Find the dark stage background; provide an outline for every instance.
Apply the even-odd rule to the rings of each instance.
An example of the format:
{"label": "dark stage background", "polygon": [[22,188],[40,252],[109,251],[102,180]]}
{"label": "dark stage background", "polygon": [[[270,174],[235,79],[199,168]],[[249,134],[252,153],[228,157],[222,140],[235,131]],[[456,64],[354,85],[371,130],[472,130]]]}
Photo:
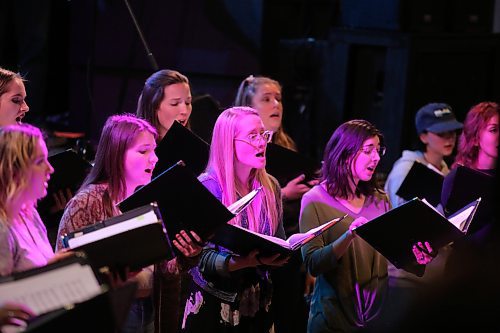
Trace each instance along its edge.
{"label": "dark stage background", "polygon": [[[341,122],[354,118],[366,118],[374,123],[385,133],[389,153],[381,163],[380,171],[387,172],[403,150],[417,143],[412,118],[418,108],[428,102],[441,101],[449,103],[461,121],[470,106],[482,100],[500,101],[500,35],[492,32],[499,29],[499,1],[494,1],[446,0],[252,0],[244,1],[222,0],[129,0],[150,49],[160,68],[176,69],[190,78],[194,96],[205,96],[193,107],[193,123],[207,123],[204,115],[218,113],[218,107],[230,107],[240,81],[249,74],[270,76],[284,84],[284,127],[298,143],[300,152],[319,159],[324,145],[332,132]],[[13,70],[26,52],[5,45],[16,45],[21,24],[27,30],[35,28],[43,6],[48,13],[41,65],[47,64],[47,70],[38,81],[31,78],[33,71],[27,73],[31,117],[48,118],[48,125],[58,129],[83,132],[94,143],[108,114],[134,111],[138,95],[145,79],[154,71],[123,0],[23,0],[3,2],[2,11],[22,11],[26,19],[16,25],[14,17],[3,23],[0,64]]]}
{"label": "dark stage background", "polygon": [[[298,144],[300,152],[319,160],[326,141],[339,124],[352,118],[364,118],[376,124],[385,134],[388,153],[380,162],[381,181],[403,149],[413,148],[417,141],[413,118],[418,108],[429,102],[445,102],[450,104],[461,122],[470,106],[485,100],[500,102],[500,0],[128,0],[159,68],[175,69],[188,76],[196,99],[191,119],[196,133],[206,136],[220,109],[231,105],[241,80],[251,74],[270,76],[283,84],[284,126]],[[134,112],[137,99],[145,79],[154,72],[128,11],[125,0],[0,0],[0,66],[19,71],[27,78],[28,103],[31,109],[26,120],[53,130],[83,133],[84,139],[77,148],[86,153],[90,150],[85,141],[96,144],[106,117],[115,113]],[[484,239],[470,239],[471,246],[463,249],[455,271],[421,297],[399,332],[443,331],[499,331],[498,315],[500,311],[498,283],[500,232],[495,224]],[[51,148],[76,144],[74,139],[61,139],[61,135],[54,132],[49,141]],[[48,233],[57,231],[58,217],[54,219]]]}

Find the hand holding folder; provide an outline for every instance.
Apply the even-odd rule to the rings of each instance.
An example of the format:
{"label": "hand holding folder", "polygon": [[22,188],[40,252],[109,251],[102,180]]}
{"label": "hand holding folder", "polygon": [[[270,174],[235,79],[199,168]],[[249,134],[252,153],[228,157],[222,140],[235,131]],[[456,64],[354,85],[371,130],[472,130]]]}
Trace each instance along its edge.
{"label": "hand holding folder", "polygon": [[[474,215],[481,200],[479,199],[469,204],[449,218],[445,217],[426,201],[416,198],[354,229],[356,233],[390,261],[395,267],[404,269],[412,273],[419,275],[423,274],[423,266],[419,265],[413,253],[413,246],[419,242],[426,241],[431,245],[432,249],[436,250],[464,236],[473,220]],[[425,248],[421,247],[420,251],[424,252]]]}
{"label": "hand holding folder", "polygon": [[85,301],[102,293],[102,289],[96,276],[94,271],[86,257],[81,254],[77,254],[58,262],[5,277],[0,278],[0,303],[10,302],[14,302],[26,305],[36,315],[44,314],[77,303]]}

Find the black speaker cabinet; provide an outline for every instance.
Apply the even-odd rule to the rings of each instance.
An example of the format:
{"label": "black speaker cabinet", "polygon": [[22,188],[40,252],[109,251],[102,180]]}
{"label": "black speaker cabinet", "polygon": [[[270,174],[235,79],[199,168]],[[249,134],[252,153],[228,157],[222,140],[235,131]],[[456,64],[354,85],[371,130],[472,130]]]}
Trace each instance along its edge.
{"label": "black speaker cabinet", "polygon": [[340,25],[347,28],[359,28],[413,32],[443,32],[466,33],[485,33],[492,32],[494,5],[494,0],[376,0],[341,0]]}

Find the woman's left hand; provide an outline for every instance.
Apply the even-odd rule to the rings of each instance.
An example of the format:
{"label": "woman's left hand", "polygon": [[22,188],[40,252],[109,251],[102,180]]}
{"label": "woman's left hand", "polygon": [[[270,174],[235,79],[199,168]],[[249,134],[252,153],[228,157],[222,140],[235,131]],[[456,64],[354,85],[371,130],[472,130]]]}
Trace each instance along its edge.
{"label": "woman's left hand", "polygon": [[202,244],[202,240],[194,231],[190,231],[191,238],[185,230],[181,230],[176,236],[177,237],[173,241],[174,246],[186,257],[194,257],[200,254],[203,248],[201,245]]}
{"label": "woman's left hand", "polygon": [[418,264],[425,265],[432,261],[436,254],[429,243],[426,241],[423,243],[418,241],[415,245],[414,243],[412,250]]}

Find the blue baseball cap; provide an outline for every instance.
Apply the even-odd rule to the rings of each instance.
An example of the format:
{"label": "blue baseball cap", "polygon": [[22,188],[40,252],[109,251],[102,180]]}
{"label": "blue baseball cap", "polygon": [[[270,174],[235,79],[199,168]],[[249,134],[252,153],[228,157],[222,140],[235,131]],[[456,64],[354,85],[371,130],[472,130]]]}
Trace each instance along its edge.
{"label": "blue baseball cap", "polygon": [[450,106],[444,103],[429,103],[419,109],[415,117],[415,124],[418,136],[419,135],[424,132],[442,133],[445,132],[458,130],[463,128],[463,124],[457,121],[455,116],[452,111]]}

